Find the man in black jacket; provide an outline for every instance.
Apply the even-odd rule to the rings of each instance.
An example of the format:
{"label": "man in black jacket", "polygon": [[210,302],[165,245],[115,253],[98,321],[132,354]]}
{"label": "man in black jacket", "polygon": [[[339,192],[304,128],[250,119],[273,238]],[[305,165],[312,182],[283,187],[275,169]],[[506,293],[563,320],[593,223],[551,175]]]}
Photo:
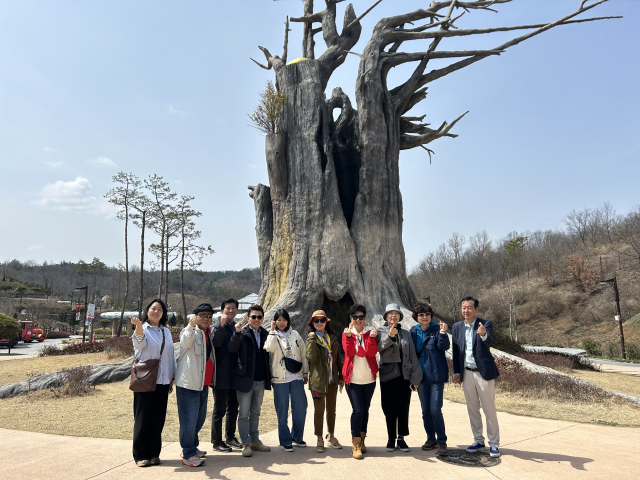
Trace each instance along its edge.
{"label": "man in black jacket", "polygon": [[229,351],[237,354],[237,363],[232,373],[232,387],[236,389],[239,407],[238,427],[243,449],[242,455],[247,457],[252,456],[253,451],[269,452],[271,448],[263,444],[259,438],[259,419],[265,389],[271,390],[271,379],[268,352],[264,350],[264,344],[268,335],[267,330],[261,327],[264,316],[263,308],[259,305],[254,305],[249,308],[248,319],[248,325],[242,328],[240,324],[236,324],[235,333],[229,344]]}
{"label": "man in black jacket", "polygon": [[[238,403],[235,389],[231,385],[232,371],[235,365],[236,359],[235,353],[230,352],[228,348],[234,333],[234,321],[238,308],[238,302],[234,299],[228,299],[222,302],[220,317],[212,324],[211,329],[213,333],[213,345],[215,349],[216,361],[216,384],[214,390],[214,404],[212,417],[211,438],[213,449],[222,452],[232,452],[232,447],[239,448],[243,447],[235,437],[236,425],[238,414]],[[225,437],[226,443],[222,438],[222,421],[226,416]]]}

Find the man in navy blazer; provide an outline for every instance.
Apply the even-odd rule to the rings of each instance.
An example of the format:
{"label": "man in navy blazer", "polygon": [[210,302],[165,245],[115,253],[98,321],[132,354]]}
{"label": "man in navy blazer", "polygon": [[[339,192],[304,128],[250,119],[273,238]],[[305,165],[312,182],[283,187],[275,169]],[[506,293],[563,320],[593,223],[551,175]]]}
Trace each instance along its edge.
{"label": "man in navy blazer", "polygon": [[495,404],[495,398],[494,379],[498,377],[499,373],[490,350],[494,343],[492,322],[477,317],[479,301],[472,297],[464,297],[461,302],[462,314],[465,320],[454,324],[452,330],[452,357],[454,373],[454,381],[458,384],[462,383],[471,427],[474,437],[474,443],[466,449],[469,453],[485,449],[482,419],[480,412],[481,404],[485,415],[487,426],[487,433],[490,449],[490,456],[499,458],[499,429]]}

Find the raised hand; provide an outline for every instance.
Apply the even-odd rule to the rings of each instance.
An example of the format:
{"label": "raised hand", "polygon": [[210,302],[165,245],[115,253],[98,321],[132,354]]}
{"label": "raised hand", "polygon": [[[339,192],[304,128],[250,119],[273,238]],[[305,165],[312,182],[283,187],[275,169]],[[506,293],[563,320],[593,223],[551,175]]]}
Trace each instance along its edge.
{"label": "raised hand", "polygon": [[441,321],[439,322],[440,328],[440,333],[445,333],[448,329],[448,325],[445,323]]}
{"label": "raised hand", "polygon": [[235,328],[236,332],[239,333],[241,332],[243,326],[241,322],[237,322],[239,323],[236,323]]}
{"label": "raised hand", "polygon": [[272,320],[271,325],[270,331],[275,331],[276,326],[276,322]]}
{"label": "raised hand", "polygon": [[196,315],[194,315],[190,318],[189,322],[192,327],[196,327]]}
{"label": "raised hand", "polygon": [[220,317],[220,326],[223,327],[224,327],[227,321],[226,315],[222,314]]}
{"label": "raised hand", "polygon": [[139,326],[142,327],[142,322],[136,317],[131,317],[130,320],[133,326],[137,327]]}
{"label": "raised hand", "polygon": [[391,325],[389,331],[389,337],[393,338],[394,337],[395,337],[398,332],[398,329],[395,327],[397,326]]}
{"label": "raised hand", "polygon": [[486,333],[486,329],[484,325],[480,323],[478,327],[477,332],[480,336],[484,336]]}
{"label": "raised hand", "polygon": [[377,331],[376,329],[372,329],[370,332],[370,338],[375,338],[377,335]]}
{"label": "raised hand", "polygon": [[351,322],[348,327],[347,326],[344,330],[344,334],[348,337],[351,337],[352,333],[351,332],[351,328],[353,328],[353,322]]}
{"label": "raised hand", "polygon": [[316,336],[316,334],[313,330],[312,332],[309,332],[308,337],[308,338],[312,338]]}

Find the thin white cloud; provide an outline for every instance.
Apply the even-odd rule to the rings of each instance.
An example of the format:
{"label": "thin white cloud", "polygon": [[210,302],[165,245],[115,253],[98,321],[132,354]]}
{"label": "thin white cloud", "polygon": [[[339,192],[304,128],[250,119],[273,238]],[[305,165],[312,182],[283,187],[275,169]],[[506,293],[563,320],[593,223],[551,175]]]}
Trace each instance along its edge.
{"label": "thin white cloud", "polygon": [[40,193],[41,198],[30,203],[49,210],[98,215],[113,216],[116,212],[116,208],[110,204],[100,195],[95,195],[88,179],[82,177],[78,177],[74,180],[65,182],[61,180],[46,185],[41,188]]}
{"label": "thin white cloud", "polygon": [[117,164],[110,159],[106,157],[102,156],[100,156],[93,160],[92,159],[92,163],[102,166],[107,167],[117,167]]}
{"label": "thin white cloud", "polygon": [[58,151],[53,148],[45,146],[42,150],[44,151],[42,152],[53,153],[58,153]]}
{"label": "thin white cloud", "polygon": [[34,245],[29,247],[25,250],[31,251],[38,250],[42,248],[42,245]]}
{"label": "thin white cloud", "polygon": [[171,115],[178,115],[184,117],[186,116],[186,112],[182,110],[176,108],[172,105],[168,105],[167,109]]}
{"label": "thin white cloud", "polygon": [[62,165],[64,163],[60,161],[45,161],[44,163],[48,166],[52,168],[56,168]]}

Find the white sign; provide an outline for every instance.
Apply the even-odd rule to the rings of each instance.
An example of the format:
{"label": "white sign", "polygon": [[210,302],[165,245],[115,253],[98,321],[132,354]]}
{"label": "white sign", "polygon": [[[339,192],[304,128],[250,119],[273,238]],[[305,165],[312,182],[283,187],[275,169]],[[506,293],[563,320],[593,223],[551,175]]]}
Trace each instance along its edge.
{"label": "white sign", "polygon": [[616,322],[617,321],[619,322],[621,321],[621,317],[618,315],[617,314],[614,318]]}
{"label": "white sign", "polygon": [[93,304],[88,304],[87,309],[87,313],[86,317],[87,321],[91,321],[94,319],[95,309],[95,305]]}

